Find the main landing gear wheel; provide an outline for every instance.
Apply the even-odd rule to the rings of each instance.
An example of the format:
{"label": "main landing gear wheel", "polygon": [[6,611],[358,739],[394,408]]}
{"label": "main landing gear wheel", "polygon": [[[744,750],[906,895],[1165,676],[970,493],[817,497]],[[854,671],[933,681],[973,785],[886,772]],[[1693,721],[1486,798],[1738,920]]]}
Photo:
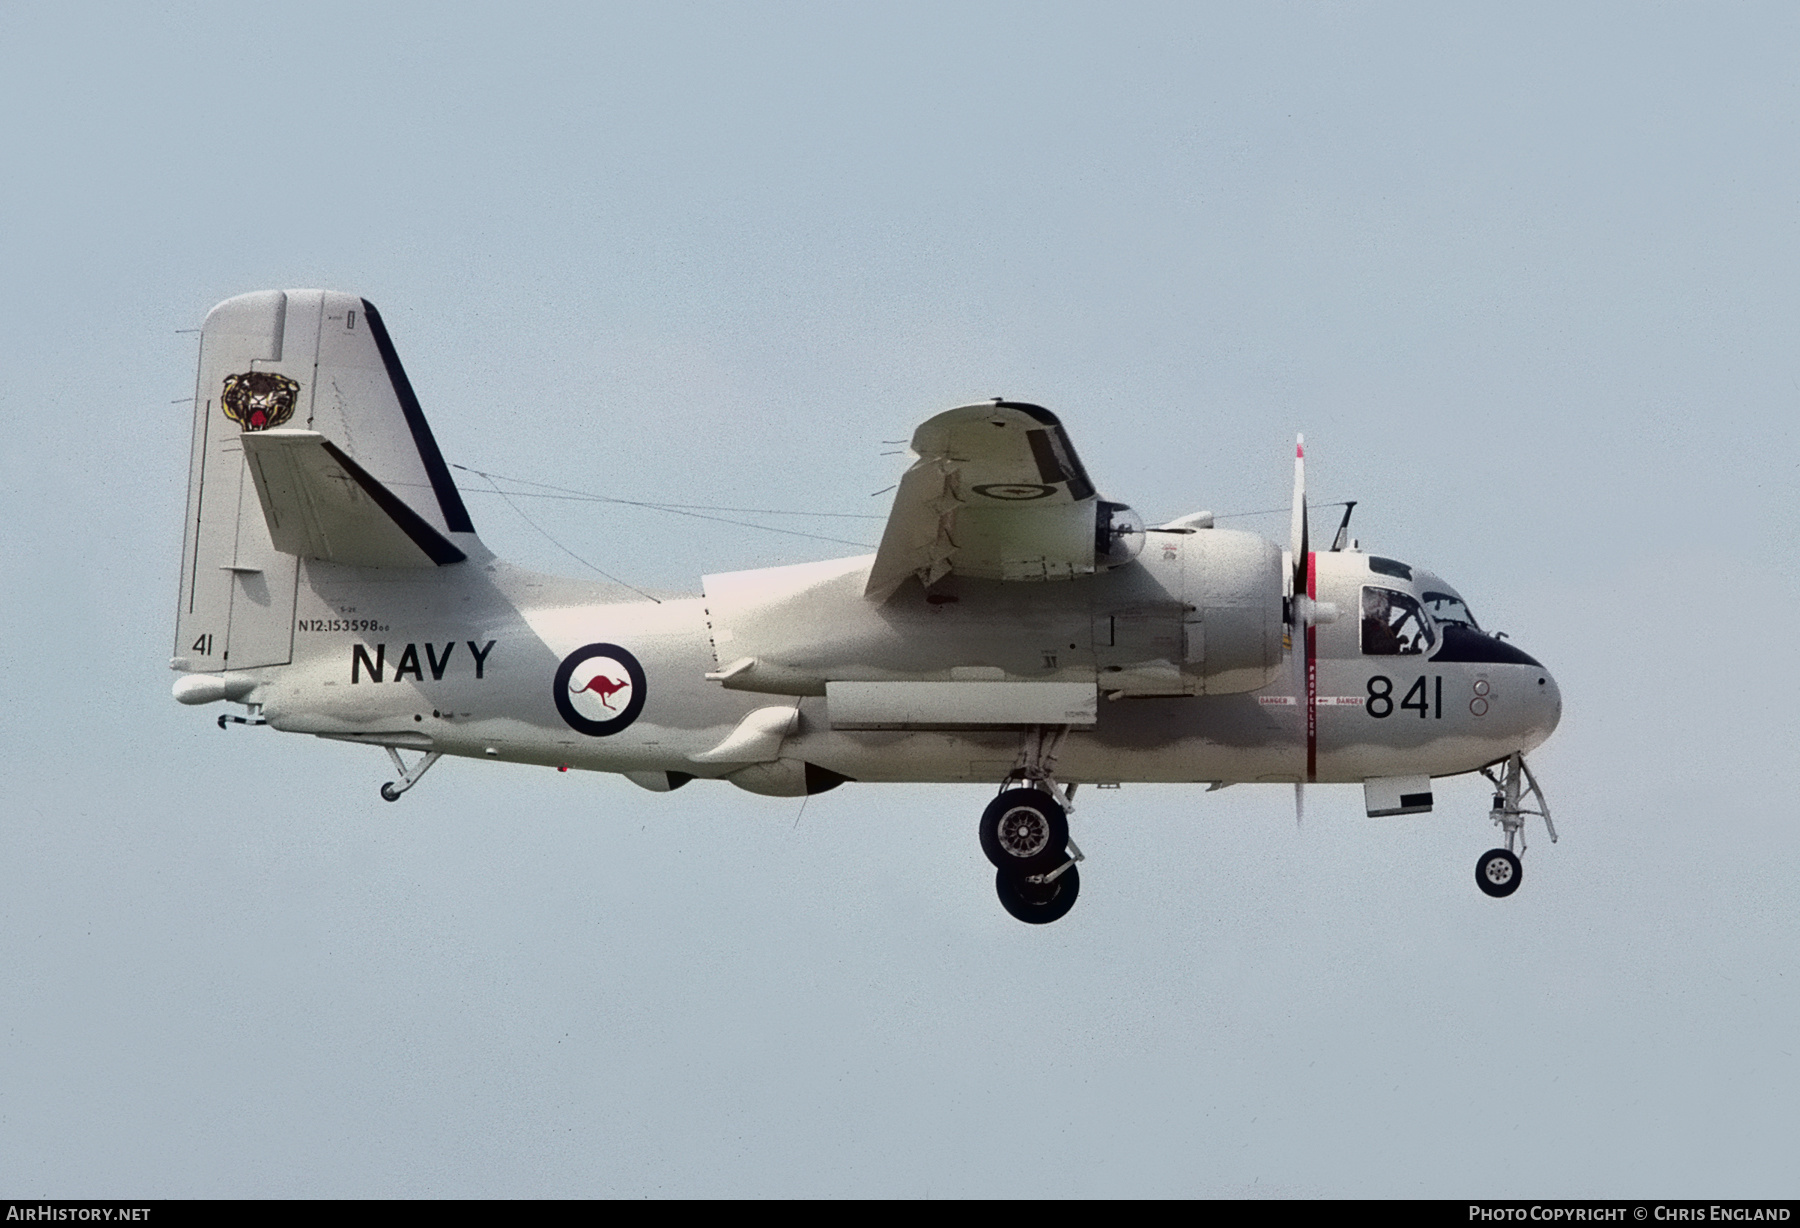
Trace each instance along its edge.
{"label": "main landing gear wheel", "polygon": [[1479,888],[1490,897],[1501,898],[1511,895],[1519,886],[1522,879],[1522,865],[1519,858],[1509,850],[1497,847],[1481,855],[1476,868],[1476,881]]}
{"label": "main landing gear wheel", "polygon": [[1049,793],[1035,789],[1017,788],[1004,791],[989,804],[982,817],[979,832],[983,852],[1002,874],[1018,877],[1047,873],[1068,860],[1065,849],[1070,839],[1065,810]]}
{"label": "main landing gear wheel", "polygon": [[1071,864],[1050,882],[1032,882],[1029,877],[1013,874],[1003,868],[996,871],[996,892],[1005,910],[1016,919],[1029,924],[1046,924],[1064,917],[1076,902],[1080,885],[1077,867]]}

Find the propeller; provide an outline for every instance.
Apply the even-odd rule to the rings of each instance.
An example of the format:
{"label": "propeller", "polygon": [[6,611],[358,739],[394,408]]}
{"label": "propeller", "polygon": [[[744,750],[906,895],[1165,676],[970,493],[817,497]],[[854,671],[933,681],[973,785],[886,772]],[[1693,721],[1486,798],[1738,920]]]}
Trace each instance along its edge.
{"label": "propeller", "polygon": [[[1316,714],[1309,684],[1311,604],[1307,583],[1309,543],[1309,529],[1305,487],[1304,435],[1300,433],[1296,439],[1290,536],[1292,565],[1290,615],[1291,658],[1294,664],[1296,700],[1300,704],[1309,770],[1312,752]],[[1296,827],[1303,825],[1305,782],[1311,770],[1299,774],[1295,784]]]}
{"label": "propeller", "polygon": [[[1308,517],[1305,499],[1304,435],[1297,435],[1294,469],[1293,498],[1290,529],[1291,552],[1294,571],[1293,590],[1296,597],[1304,595],[1306,586],[1306,557],[1309,547]],[[1304,625],[1304,619],[1297,616],[1294,620],[1297,626]],[[1296,614],[1300,606],[1296,603]]]}

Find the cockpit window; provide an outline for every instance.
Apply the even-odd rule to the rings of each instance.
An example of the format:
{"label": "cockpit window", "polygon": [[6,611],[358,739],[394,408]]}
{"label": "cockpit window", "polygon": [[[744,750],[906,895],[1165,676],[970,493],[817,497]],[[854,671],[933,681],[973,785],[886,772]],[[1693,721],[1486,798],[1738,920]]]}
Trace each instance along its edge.
{"label": "cockpit window", "polygon": [[1413,578],[1413,571],[1407,564],[1394,560],[1377,556],[1370,556],[1368,560],[1369,567],[1372,572],[1390,576],[1410,582]]}
{"label": "cockpit window", "polygon": [[1427,591],[1422,595],[1425,607],[1435,622],[1441,624],[1451,623],[1463,625],[1475,630],[1481,630],[1467,605],[1459,596],[1439,591]]}
{"label": "cockpit window", "polygon": [[1385,588],[1365,586],[1362,591],[1361,644],[1363,654],[1380,656],[1421,654],[1435,644],[1435,634],[1418,601],[1408,594]]}

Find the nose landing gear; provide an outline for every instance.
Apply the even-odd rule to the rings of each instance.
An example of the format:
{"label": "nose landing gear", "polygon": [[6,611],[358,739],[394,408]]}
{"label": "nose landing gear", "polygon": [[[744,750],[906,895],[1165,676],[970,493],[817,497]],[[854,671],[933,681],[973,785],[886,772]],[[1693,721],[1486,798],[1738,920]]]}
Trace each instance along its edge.
{"label": "nose landing gear", "polygon": [[[1499,762],[1497,776],[1493,767],[1483,768],[1482,773],[1496,786],[1489,818],[1504,831],[1505,845],[1482,854],[1477,863],[1475,876],[1478,888],[1490,897],[1503,898],[1516,892],[1522,880],[1522,865],[1519,855],[1525,850],[1524,823],[1526,815],[1541,815],[1553,844],[1557,838],[1547,801],[1520,753],[1516,752]],[[1537,801],[1537,809],[1521,805],[1526,792]]]}
{"label": "nose landing gear", "polygon": [[1072,799],[1076,786],[1060,787],[1054,776],[1055,756],[1068,727],[1034,727],[1027,731],[1018,763],[1002,783],[1002,791],[985,809],[978,829],[983,853],[996,868],[996,893],[1008,914],[1029,924],[1044,924],[1060,919],[1073,907],[1080,888],[1076,864],[1084,857],[1069,835],[1067,816],[1073,810]]}

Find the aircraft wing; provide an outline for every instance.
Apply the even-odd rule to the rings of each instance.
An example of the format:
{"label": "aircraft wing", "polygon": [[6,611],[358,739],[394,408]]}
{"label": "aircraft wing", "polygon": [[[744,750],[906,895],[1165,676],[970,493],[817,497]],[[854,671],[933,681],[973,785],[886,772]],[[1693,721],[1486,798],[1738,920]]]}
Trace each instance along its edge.
{"label": "aircraft wing", "polygon": [[271,429],[243,433],[242,443],[274,548],[292,555],[360,566],[422,568],[464,561],[466,554],[353,459],[318,432],[294,429]]}
{"label": "aircraft wing", "polygon": [[927,586],[952,573],[973,578],[1010,581],[1067,579],[1092,573],[1096,566],[1098,502],[1095,490],[1056,416],[1032,404],[994,401],[947,410],[918,427],[910,446],[918,458],[902,477],[864,595],[881,601],[915,574]]}

